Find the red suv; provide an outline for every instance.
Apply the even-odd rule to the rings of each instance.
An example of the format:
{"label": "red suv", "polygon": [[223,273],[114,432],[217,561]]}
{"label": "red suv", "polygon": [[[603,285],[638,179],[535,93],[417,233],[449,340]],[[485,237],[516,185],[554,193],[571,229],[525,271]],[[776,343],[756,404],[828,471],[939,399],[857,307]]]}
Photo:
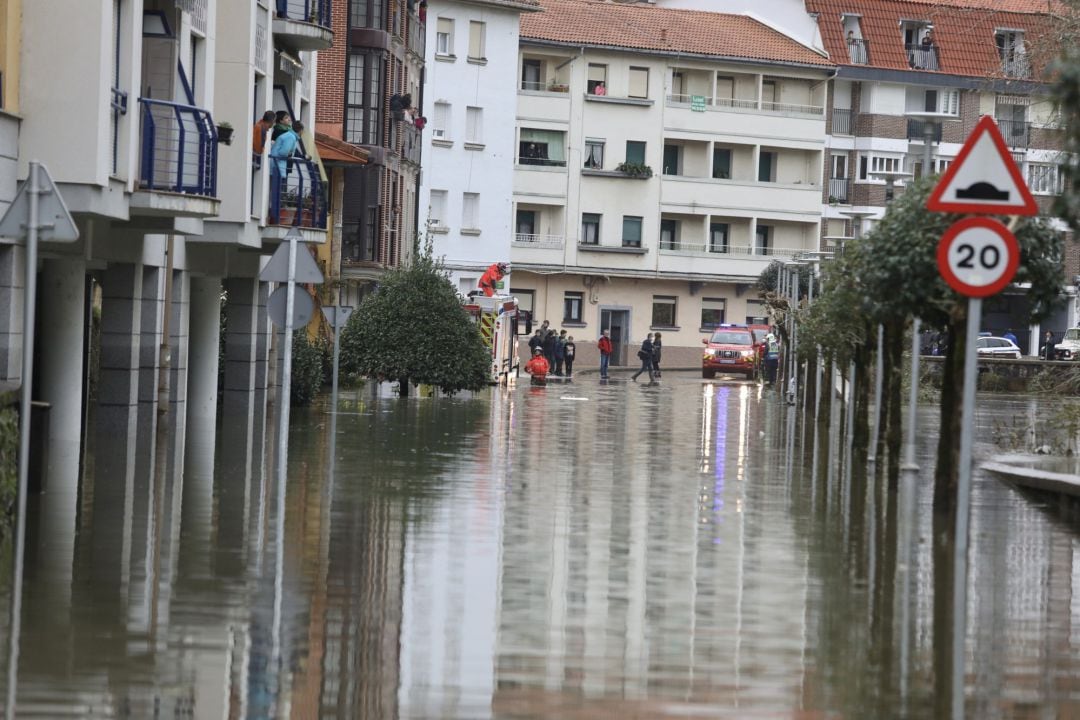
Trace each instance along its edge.
{"label": "red suv", "polygon": [[757,367],[757,352],[751,330],[745,326],[729,325],[719,325],[709,339],[702,339],[706,347],[703,355],[702,372],[704,378],[714,378],[717,372],[743,374],[748,378],[753,378]]}

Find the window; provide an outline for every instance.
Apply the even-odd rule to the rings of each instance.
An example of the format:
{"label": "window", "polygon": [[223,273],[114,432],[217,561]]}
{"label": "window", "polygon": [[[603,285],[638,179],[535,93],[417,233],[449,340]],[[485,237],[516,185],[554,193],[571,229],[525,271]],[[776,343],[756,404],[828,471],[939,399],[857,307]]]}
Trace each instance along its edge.
{"label": "window", "polygon": [[458,291],[462,296],[467,297],[469,293],[476,289],[478,285],[479,278],[473,277],[463,276],[458,279]]}
{"label": "window", "polygon": [[[588,67],[587,92],[591,94],[606,94],[607,66],[602,64],[596,64],[590,63]],[[597,86],[601,86],[604,88],[598,93]]]}
{"label": "window", "polygon": [[433,139],[450,140],[450,104],[443,102],[436,102],[434,105],[434,111],[432,123],[432,135]]}
{"label": "window", "polygon": [[350,0],[350,11],[349,26],[356,28],[372,28],[383,29],[384,25],[383,12],[384,4],[383,0]]}
{"label": "window", "polygon": [[1008,77],[1023,78],[1029,76],[1023,32],[1015,30],[997,30],[995,34],[995,43],[1002,66],[1002,73]]}
{"label": "window", "polygon": [[859,180],[878,180],[878,178],[873,177],[874,173],[893,172],[899,172],[902,168],[902,158],[897,156],[867,155],[861,155],[859,161]]}
{"label": "window", "polygon": [[654,295],[652,302],[652,312],[651,327],[672,328],[676,327],[676,304],[677,298],[674,296],[664,296]]}
{"label": "window", "polygon": [[762,107],[766,109],[771,109],[773,104],[777,102],[777,85],[775,81],[771,80],[766,80],[762,82]]}
{"label": "window", "polygon": [[531,210],[524,210],[518,209],[516,213],[516,232],[518,236],[526,235],[531,236],[536,234],[536,212]]}
{"label": "window", "polygon": [[479,211],[479,193],[463,193],[462,206],[462,230],[479,230],[479,221],[478,217]]}
{"label": "window", "polygon": [[680,175],[680,146],[671,144],[664,144],[663,174],[670,175]]}
{"label": "window", "polygon": [[1063,178],[1058,165],[1047,163],[1028,163],[1026,170],[1026,181],[1032,193],[1042,195],[1060,195],[1064,190]]}
{"label": "window", "polygon": [[645,157],[646,143],[639,141],[626,141],[626,153],[625,162],[644,165],[645,163]]}
{"label": "window", "polygon": [[469,47],[468,58],[472,59],[485,60],[485,23],[478,21],[470,21],[469,28]]}
{"label": "window", "polygon": [[447,191],[443,190],[432,190],[430,194],[430,204],[428,218],[429,224],[434,227],[447,227],[446,209]]}
{"label": "window", "polygon": [[728,223],[710,222],[709,239],[709,252],[718,253],[727,253],[729,250],[729,237],[730,227]]}
{"label": "window", "polygon": [[678,221],[671,219],[662,219],[660,225],[660,245],[661,249],[678,249]]}
{"label": "window", "polygon": [[376,145],[381,143],[382,72],[384,67],[382,60],[374,55],[350,54],[348,58],[346,86],[346,118],[345,138],[349,143]]}
{"label": "window", "polygon": [[602,140],[586,139],[585,146],[585,150],[584,167],[592,169],[603,169],[604,159],[604,150],[605,142]]}
{"label": "window", "polygon": [[592,245],[599,245],[601,215],[592,213],[583,213],[582,218],[582,223],[581,244]]}
{"label": "window", "polygon": [[453,20],[439,17],[437,21],[436,44],[436,55],[453,56]]}
{"label": "window", "polygon": [[648,68],[638,67],[629,67],[629,87],[628,96],[632,98],[648,98],[648,82],[649,72]]}
{"label": "window", "polygon": [[701,320],[700,327],[703,330],[710,330],[725,322],[726,308],[726,300],[721,298],[702,298]]}
{"label": "window", "polygon": [[716,79],[716,97],[715,101],[718,106],[731,106],[734,98],[734,93],[735,85],[734,78],[730,76],[722,76],[718,75]]}
{"label": "window", "polygon": [[522,80],[521,89],[529,91],[539,91],[544,89],[541,78],[541,61],[534,59],[524,59],[522,65]]}
{"label": "window", "polygon": [[759,155],[758,182],[776,182],[776,163],[777,154],[774,152],[761,151]]}
{"label": "window", "polygon": [[759,324],[764,325],[769,323],[764,301],[749,299],[746,304],[746,317],[745,322],[749,325]]}
{"label": "window", "polygon": [[565,133],[561,131],[537,130],[522,127],[520,131],[519,150],[519,163],[524,165],[565,166]]}
{"label": "window", "polygon": [[482,117],[483,109],[479,107],[467,107],[466,114],[466,132],[465,143],[482,144],[483,142],[482,136],[483,132]]}
{"label": "window", "polygon": [[583,292],[567,292],[564,294],[563,323],[582,323],[583,296]]}
{"label": "window", "polygon": [[959,114],[959,90],[925,90],[923,109],[927,112],[933,112],[958,116]]}
{"label": "window", "polygon": [[641,247],[642,239],[642,224],[643,218],[639,216],[623,216],[622,247]]}
{"label": "window", "polygon": [[773,230],[771,226],[759,224],[756,229],[756,233],[755,254],[760,255],[771,255]]}
{"label": "window", "polygon": [[731,149],[715,147],[713,151],[713,156],[712,177],[716,179],[731,179],[731,165],[732,153]]}

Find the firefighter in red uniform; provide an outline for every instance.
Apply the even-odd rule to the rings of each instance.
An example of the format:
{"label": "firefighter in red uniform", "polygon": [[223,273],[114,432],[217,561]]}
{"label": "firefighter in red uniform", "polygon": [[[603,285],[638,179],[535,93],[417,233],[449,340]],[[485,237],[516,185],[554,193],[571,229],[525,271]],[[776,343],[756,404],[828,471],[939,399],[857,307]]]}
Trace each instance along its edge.
{"label": "firefighter in red uniform", "polygon": [[532,385],[546,386],[546,377],[550,369],[550,367],[540,348],[535,348],[533,357],[527,362],[524,369],[528,373],[532,376],[531,381]]}
{"label": "firefighter in red uniform", "polygon": [[495,295],[496,287],[496,283],[502,280],[507,273],[508,267],[506,263],[499,262],[489,266],[479,281],[479,288],[483,291],[484,295],[490,297]]}

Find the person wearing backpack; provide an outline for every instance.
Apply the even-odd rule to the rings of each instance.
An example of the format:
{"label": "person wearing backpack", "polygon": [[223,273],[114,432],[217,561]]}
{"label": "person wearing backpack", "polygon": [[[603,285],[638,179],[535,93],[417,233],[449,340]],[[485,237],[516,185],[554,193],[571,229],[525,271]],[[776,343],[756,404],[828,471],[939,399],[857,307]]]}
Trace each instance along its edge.
{"label": "person wearing backpack", "polygon": [[635,382],[638,376],[646,372],[651,383],[654,379],[652,370],[653,362],[653,350],[652,333],[649,333],[644,340],[638,352],[638,356],[642,364],[640,370],[631,376]]}

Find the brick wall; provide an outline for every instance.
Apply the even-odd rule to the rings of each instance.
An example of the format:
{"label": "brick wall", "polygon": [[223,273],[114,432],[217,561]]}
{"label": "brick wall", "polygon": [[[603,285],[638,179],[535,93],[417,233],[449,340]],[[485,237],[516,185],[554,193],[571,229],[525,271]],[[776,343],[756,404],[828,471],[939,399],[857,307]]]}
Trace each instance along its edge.
{"label": "brick wall", "polygon": [[861,113],[855,117],[855,135],[862,137],[870,137],[902,139],[907,138],[907,119],[902,116],[896,116]]}
{"label": "brick wall", "polygon": [[851,187],[850,196],[851,204],[862,206],[874,206],[879,207],[885,205],[885,186],[881,184],[853,183]]}
{"label": "brick wall", "polygon": [[348,38],[348,3],[341,0],[332,4],[331,27],[334,33],[334,39],[331,47],[318,53],[316,123],[325,123],[337,127],[336,137],[342,139],[343,114],[345,99],[347,46]]}
{"label": "brick wall", "polygon": [[1047,149],[1060,151],[1064,149],[1064,131],[1060,129],[1036,127],[1032,126],[1030,130],[1030,147],[1034,149]]}

